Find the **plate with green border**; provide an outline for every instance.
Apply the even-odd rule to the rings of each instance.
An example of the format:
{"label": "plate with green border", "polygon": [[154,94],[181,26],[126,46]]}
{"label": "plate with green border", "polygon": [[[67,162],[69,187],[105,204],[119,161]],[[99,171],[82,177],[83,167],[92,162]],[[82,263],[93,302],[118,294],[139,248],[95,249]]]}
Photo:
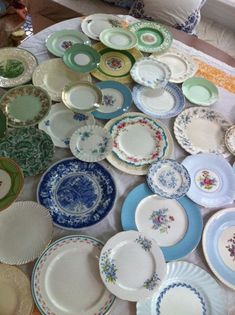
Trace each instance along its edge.
{"label": "plate with green border", "polygon": [[129,30],[134,33],[137,37],[138,41],[137,48],[141,51],[151,53],[162,53],[169,49],[172,43],[173,38],[172,35],[167,28],[163,25],[155,22],[147,21],[142,21],[133,24],[129,26]]}
{"label": "plate with green border", "polygon": [[135,34],[127,29],[119,28],[109,28],[102,31],[99,37],[101,42],[108,47],[113,49],[120,50],[128,50],[135,47],[137,44],[137,38]]}
{"label": "plate with green border", "polygon": [[58,57],[62,57],[67,49],[71,47],[75,44],[82,44],[91,45],[91,42],[89,38],[83,33],[79,31],[75,30],[61,30],[53,33],[47,37],[46,42],[46,46],[49,51],[54,55]]}
{"label": "plate with green border", "polygon": [[66,65],[71,69],[75,71],[84,73],[93,71],[93,70],[97,68],[100,61],[100,54],[93,48],[87,45],[83,44],[76,44],[71,47],[67,49],[63,56],[63,60]]}
{"label": "plate with green border", "polygon": [[51,105],[51,100],[49,94],[43,89],[39,87],[31,85],[24,85],[9,90],[0,100],[0,108],[6,116],[8,121],[8,125],[15,127],[25,127],[35,125],[37,124],[46,116],[50,109]]}
{"label": "plate with green border", "polygon": [[0,211],[8,207],[16,200],[20,193],[23,187],[24,181],[24,179],[22,171],[16,162],[11,159],[3,157],[0,157]]}

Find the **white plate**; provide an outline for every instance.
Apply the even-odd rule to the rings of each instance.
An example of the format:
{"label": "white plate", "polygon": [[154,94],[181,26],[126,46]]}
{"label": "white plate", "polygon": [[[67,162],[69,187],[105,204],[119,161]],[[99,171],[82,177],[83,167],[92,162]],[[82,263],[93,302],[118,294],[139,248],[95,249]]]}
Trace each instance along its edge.
{"label": "white plate", "polygon": [[235,125],[231,126],[226,132],[225,137],[225,143],[228,150],[234,155],[235,155]]}

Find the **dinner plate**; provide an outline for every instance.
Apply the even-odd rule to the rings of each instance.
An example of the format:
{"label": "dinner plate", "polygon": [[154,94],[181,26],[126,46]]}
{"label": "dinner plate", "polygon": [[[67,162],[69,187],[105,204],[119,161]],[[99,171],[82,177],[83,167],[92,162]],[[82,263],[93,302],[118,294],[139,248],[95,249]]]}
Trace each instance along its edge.
{"label": "dinner plate", "polygon": [[166,272],[166,264],[161,250],[155,241],[146,237],[145,235],[136,231],[119,232],[108,240],[108,241],[102,249],[99,261],[99,265],[101,277],[107,289],[119,298],[130,301],[138,301],[148,297],[158,290],[160,284],[163,280]]}
{"label": "dinner plate", "polygon": [[196,107],[192,107],[186,109],[177,116],[174,123],[174,133],[177,140],[181,147],[190,154],[205,153],[213,152],[214,153],[221,154],[225,157],[228,157],[230,154],[225,145],[225,133],[227,129],[231,126],[231,123],[219,113],[215,111],[208,108]]}
{"label": "dinner plate", "polygon": [[95,125],[89,125],[78,128],[74,133],[71,138],[70,143],[70,149],[74,156],[78,158],[79,160],[87,162],[97,162],[102,160],[106,158],[106,157],[112,150],[113,145],[111,135],[102,127]]}
{"label": "dinner plate", "polygon": [[70,139],[74,131],[80,127],[87,125],[94,125],[94,117],[89,113],[75,113],[67,108],[65,107],[63,103],[57,103],[52,106],[50,111],[46,117],[39,123],[39,129],[44,130],[51,138],[55,146],[65,148],[69,148]]}
{"label": "dinner plate", "polygon": [[31,293],[30,281],[26,274],[18,268],[10,265],[0,264],[0,293],[1,291],[0,300],[0,304],[1,314],[6,315],[30,315],[32,311],[33,307],[33,301]]}
{"label": "dinner plate", "polygon": [[155,118],[165,119],[176,116],[182,111],[185,105],[185,99],[180,88],[176,84],[168,83],[163,90],[155,89],[139,85],[134,86],[133,91],[133,99],[135,104],[139,110],[148,115]]}
{"label": "dinner plate", "polygon": [[171,74],[170,68],[169,68],[167,64],[162,63],[151,57],[144,57],[137,60],[130,71],[130,74],[133,80],[138,83],[144,86],[146,86],[152,88],[164,88],[167,84],[170,78]]}
{"label": "dinner plate", "polygon": [[129,28],[137,37],[138,38],[138,42],[137,46],[139,50],[145,52],[149,53],[153,52],[157,53],[161,53],[167,50],[171,46],[172,42],[172,35],[164,25],[155,22],[147,21],[142,21],[130,25]]}
{"label": "dinner plate", "polygon": [[49,51],[54,55],[58,57],[62,57],[63,56],[65,51],[72,46],[79,43],[89,45],[91,44],[90,39],[83,33],[79,31],[70,29],[72,30],[60,30],[53,33],[48,36],[46,40],[46,46]]}
{"label": "dinner plate", "polygon": [[209,266],[217,278],[227,286],[234,290],[235,288],[235,268],[234,264],[235,258],[235,208],[228,208],[217,212],[212,216],[206,224],[204,229],[202,242],[204,255]]}
{"label": "dinner plate", "polygon": [[191,179],[191,185],[189,190],[186,195],[195,202],[205,207],[221,207],[232,203],[235,199],[235,179],[234,172],[232,167],[222,156],[214,154],[202,154],[192,155],[185,158],[182,163],[188,171],[190,175]]}
{"label": "dinner plate", "polygon": [[87,81],[91,82],[91,76],[87,73],[79,73],[72,70],[67,67],[60,58],[54,58],[52,59],[46,60],[38,65],[36,69],[34,70],[32,78],[33,83],[35,86],[39,86],[47,91],[53,101],[61,101],[61,98],[63,87],[73,82],[82,81]]}
{"label": "dinner plate", "polygon": [[24,182],[24,179],[23,174],[20,168],[15,161],[8,158],[0,157],[0,211],[10,206],[16,199],[19,195],[22,190]]}
{"label": "dinner plate", "polygon": [[144,301],[140,301],[137,305],[137,315],[172,315],[176,314],[185,315],[222,315],[227,314],[226,301],[225,296],[218,283],[211,277],[209,273],[194,264],[182,261],[177,262],[171,262],[167,264],[167,276],[157,292],[151,298]]}
{"label": "dinner plate", "polygon": [[37,66],[37,60],[35,56],[28,51],[20,48],[10,47],[5,48],[0,48],[0,87],[8,88],[27,83],[27,82],[31,80],[32,74],[34,70]]}
{"label": "dinner plate", "polygon": [[[121,222],[123,230],[137,230],[136,220],[138,224],[138,228],[147,235],[157,240],[158,243],[164,255],[166,261],[178,260],[187,255],[195,249],[200,241],[203,227],[203,222],[201,213],[199,207],[187,197],[183,197],[177,200],[160,198],[150,190],[146,183],[144,183],[137,186],[129,192],[123,203],[121,210]],[[136,214],[136,210],[142,201],[144,202]],[[146,209],[149,205],[153,206],[152,210]]]}
{"label": "dinner plate", "polygon": [[47,209],[35,202],[31,201],[19,201],[21,202],[16,202],[10,206],[7,210],[0,212],[0,261],[5,264],[18,265],[25,264],[32,261],[39,256],[50,242],[52,238],[53,229],[51,217]]}
{"label": "dinner plate", "polygon": [[231,126],[226,132],[225,137],[225,143],[228,150],[234,155],[235,155],[235,125]]}
{"label": "dinner plate", "polygon": [[113,49],[120,50],[128,50],[135,47],[137,44],[137,38],[135,34],[127,29],[119,28],[109,28],[102,31],[99,37],[100,40],[104,45]]}
{"label": "dinner plate", "polygon": [[134,48],[130,49],[131,50],[125,51],[126,50],[120,51],[114,50],[106,46],[101,43],[96,43],[93,47],[99,52],[101,56],[100,63],[97,69],[91,73],[94,77],[102,81],[108,80],[112,80],[117,81],[121,83],[126,84],[132,83],[132,79],[130,75],[130,71],[132,67],[138,58],[142,57],[141,52]]}
{"label": "dinner plate", "polygon": [[27,128],[16,128],[9,131],[6,137],[1,140],[0,145],[0,156],[7,157],[12,159],[19,165],[22,170],[25,177],[30,176],[34,176],[44,171],[50,163],[53,157],[54,153],[54,148],[53,143],[50,137],[43,131],[33,127]]}
{"label": "dinner plate", "polygon": [[88,315],[104,315],[108,313],[116,298],[106,290],[99,276],[99,266],[98,261],[103,244],[98,240],[89,236],[81,235],[73,235],[61,238],[49,246],[35,264],[32,276],[32,291],[34,300],[41,314],[46,315],[56,314],[57,315],[75,315],[79,314]]}
{"label": "dinner plate", "polygon": [[0,108],[3,112],[7,118],[8,125],[15,127],[25,127],[35,125],[37,124],[46,116],[50,109],[51,105],[51,101],[50,97],[46,91],[42,88],[31,85],[23,85],[9,90],[0,100]]}
{"label": "dinner plate", "polygon": [[43,175],[38,185],[37,194],[37,201],[49,210],[55,225],[64,229],[76,229],[91,226],[101,221],[109,213],[113,206],[116,195],[116,190],[114,181],[109,172],[101,165],[97,163],[91,163],[83,162],[75,158],[70,157],[59,161],[52,165]]}

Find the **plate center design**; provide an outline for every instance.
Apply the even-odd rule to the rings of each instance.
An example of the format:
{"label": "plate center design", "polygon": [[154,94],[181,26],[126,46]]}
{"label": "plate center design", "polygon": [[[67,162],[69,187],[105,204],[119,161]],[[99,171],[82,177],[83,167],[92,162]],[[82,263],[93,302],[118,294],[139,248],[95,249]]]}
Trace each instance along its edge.
{"label": "plate center design", "polygon": [[158,40],[158,38],[153,34],[149,32],[147,32],[145,33],[140,36],[141,41],[145,44],[150,45],[151,45],[155,44]]}
{"label": "plate center design", "polygon": [[7,195],[11,188],[12,183],[11,178],[7,172],[1,169],[0,170],[0,199],[4,198]]}
{"label": "plate center design", "polygon": [[159,170],[155,176],[155,179],[159,188],[163,190],[164,191],[176,191],[181,187],[182,183],[182,178],[180,174],[170,167],[163,167],[163,168]]}
{"label": "plate center design", "polygon": [[97,109],[99,112],[108,113],[114,112],[122,107],[124,100],[122,93],[115,89],[111,88],[104,88],[106,89],[102,89],[103,98],[103,102],[102,105],[104,106],[101,106]]}
{"label": "plate center design", "polygon": [[123,61],[120,58],[116,57],[108,57],[105,61],[106,65],[111,69],[117,71],[115,70],[120,70],[124,65]]}
{"label": "plate center design", "polygon": [[231,226],[223,230],[219,237],[218,242],[218,248],[220,256],[227,267],[228,267],[234,271],[235,271],[235,226]]}
{"label": "plate center design", "polygon": [[9,59],[0,63],[0,76],[4,77],[5,78],[14,78],[20,76],[24,71],[24,66],[22,62],[18,60],[14,59]]}
{"label": "plate center design", "polygon": [[218,175],[214,172],[210,170],[206,169],[205,169],[198,171],[195,176],[195,182],[199,189],[200,188],[202,191],[207,192],[214,192],[219,189],[220,183],[220,179]]}

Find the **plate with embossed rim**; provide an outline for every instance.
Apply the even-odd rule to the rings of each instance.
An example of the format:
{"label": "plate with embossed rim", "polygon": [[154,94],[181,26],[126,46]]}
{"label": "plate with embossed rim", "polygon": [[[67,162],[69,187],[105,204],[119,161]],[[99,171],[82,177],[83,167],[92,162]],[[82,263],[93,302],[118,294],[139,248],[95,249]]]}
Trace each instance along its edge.
{"label": "plate with embossed rim", "polygon": [[27,128],[17,128],[11,129],[8,133],[5,138],[1,139],[0,146],[0,156],[7,157],[12,159],[19,165],[22,170],[25,177],[30,176],[34,176],[43,172],[48,166],[52,160],[54,153],[54,146],[50,136],[43,131],[33,127]]}
{"label": "plate with embossed rim", "polygon": [[102,31],[99,37],[100,40],[104,45],[113,49],[120,50],[128,50],[135,47],[137,44],[137,38],[135,34],[129,30],[128,29],[118,28],[109,28]]}
{"label": "plate with embossed rim", "polygon": [[103,246],[102,242],[92,237],[83,235],[70,235],[57,240],[48,247],[37,261],[34,267],[32,275],[32,292],[34,300],[41,314],[46,315],[56,314],[57,315],[75,314],[94,315],[104,315],[109,312],[115,300],[115,296],[106,290],[99,275],[99,257]]}
{"label": "plate with embossed rim", "polygon": [[235,155],[235,125],[232,126],[226,131],[225,136],[225,143],[228,150],[234,155]]}
{"label": "plate with embossed rim", "polygon": [[48,93],[53,101],[61,101],[63,87],[73,82],[82,81],[87,81],[91,82],[91,78],[90,74],[86,73],[82,73],[76,72],[67,67],[60,58],[53,58],[40,63],[34,71],[32,79],[34,85],[45,89]]}
{"label": "plate with embossed rim", "polygon": [[101,56],[100,63],[97,69],[91,73],[94,77],[102,81],[111,80],[117,81],[124,84],[128,84],[133,82],[130,75],[130,71],[132,67],[137,60],[143,56],[141,52],[134,48],[130,49],[131,50],[125,51],[126,50],[120,51],[114,50],[106,46],[101,43],[96,43],[93,47],[99,52]]}
{"label": "plate with embossed rim", "polygon": [[147,87],[139,85],[134,86],[133,91],[133,99],[135,104],[139,110],[148,115],[155,118],[165,119],[176,116],[182,111],[185,105],[185,99],[180,88],[176,84],[168,83],[164,89],[154,89]]}
{"label": "plate with embossed rim", "polygon": [[174,133],[177,140],[181,147],[186,151],[191,154],[204,153],[213,153],[222,154],[226,159],[230,154],[226,147],[225,142],[225,131],[232,125],[229,121],[219,113],[215,111],[208,108],[198,107],[192,107],[186,109],[179,114],[176,118],[174,124]]}
{"label": "plate with embossed rim", "polygon": [[38,63],[36,57],[28,51],[21,48],[9,47],[5,48],[0,48],[0,87],[8,88],[27,83],[32,78],[32,74]]}
{"label": "plate with embossed rim", "polygon": [[138,301],[150,297],[153,293],[157,291],[166,274],[166,265],[163,254],[157,243],[153,240],[145,236],[145,234],[135,231],[126,231],[124,232],[120,232],[109,239],[101,251],[101,254],[99,260],[99,267],[102,280],[109,291],[119,298],[130,301]]}
{"label": "plate with embossed rim", "polygon": [[227,286],[234,290],[235,290],[235,226],[235,208],[228,208],[219,211],[214,214],[207,222],[203,232],[203,240],[202,238],[203,251],[207,262],[212,271],[219,280]]}
{"label": "plate with embossed rim", "polygon": [[205,154],[201,153],[202,154],[192,155],[185,158],[182,163],[189,173],[191,178],[191,185],[189,190],[186,195],[195,202],[205,207],[211,208],[216,207],[222,207],[226,205],[231,204],[235,199],[235,178],[233,169],[231,165],[221,156],[216,154],[210,153]]}
{"label": "plate with embossed rim", "polygon": [[74,157],[70,157],[59,161],[52,165],[42,176],[37,189],[37,201],[49,210],[55,226],[65,229],[77,229],[90,226],[96,224],[106,217],[113,207],[116,196],[116,190],[114,181],[111,175],[103,166],[98,163],[90,163],[81,161]]}
{"label": "plate with embossed rim", "polygon": [[211,275],[203,269],[191,263],[183,261],[179,261],[177,262],[173,262],[167,263],[167,272],[166,277],[157,292],[150,298],[137,303],[137,315],[171,315],[175,314],[186,315],[222,315],[227,314],[226,299],[224,294],[219,285]]}

